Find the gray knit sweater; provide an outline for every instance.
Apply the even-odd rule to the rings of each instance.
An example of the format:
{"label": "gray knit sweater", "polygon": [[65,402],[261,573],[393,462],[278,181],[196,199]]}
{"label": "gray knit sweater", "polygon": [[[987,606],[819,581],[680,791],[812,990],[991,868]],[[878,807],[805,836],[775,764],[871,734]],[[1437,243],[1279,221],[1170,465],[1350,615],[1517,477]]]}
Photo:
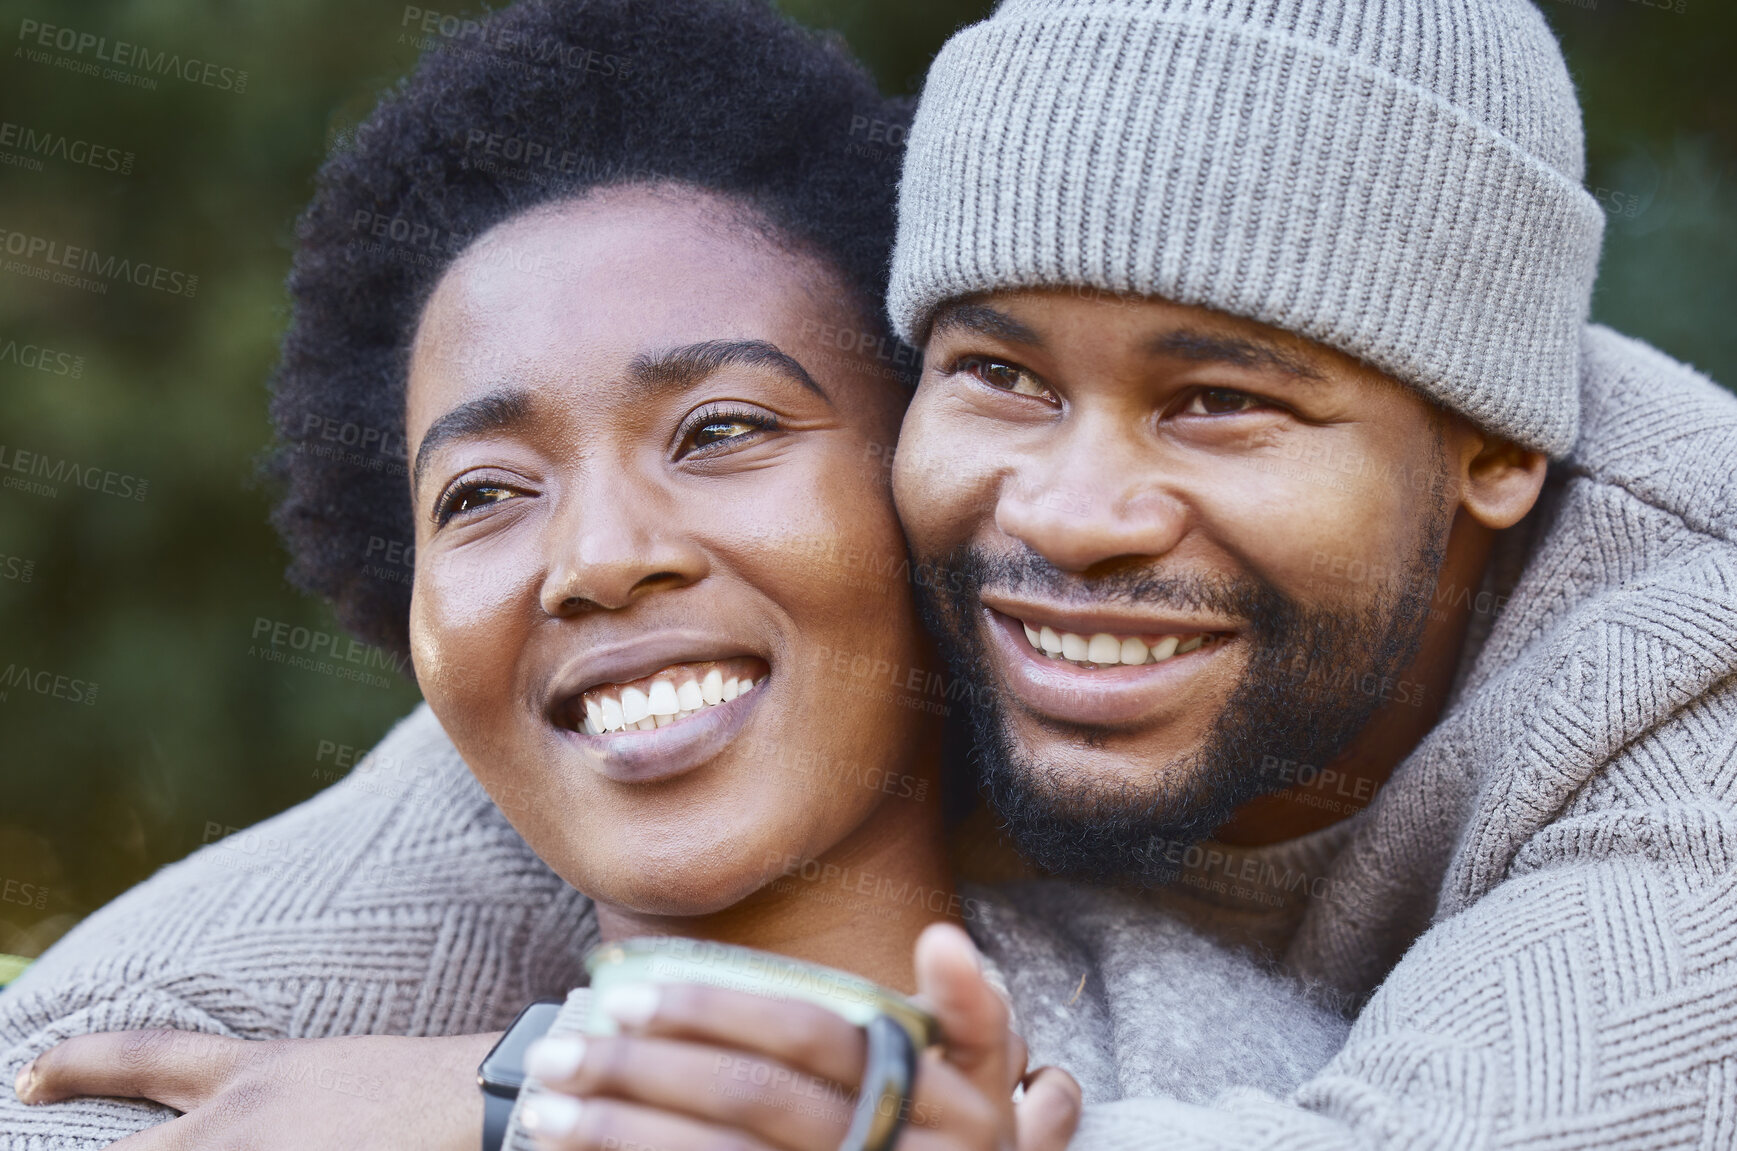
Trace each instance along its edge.
{"label": "gray knit sweater", "polygon": [[[1283,953],[1292,972],[1367,1003],[1331,1062],[1292,1089],[1284,1080],[1311,1062],[1286,1036],[1332,1036],[1331,1028],[1227,952],[1208,948],[1160,914],[1091,899],[1004,901],[1041,932],[1006,970],[1025,1027],[1048,1026],[1038,1055],[1072,1067],[1095,1093],[1074,1146],[1081,1149],[1470,1147],[1737,1148],[1737,399],[1650,348],[1593,327],[1587,334],[1581,438],[1525,527],[1514,570],[1496,572],[1507,600],[1469,663],[1449,711],[1352,827]],[[177,864],[81,925],[0,1000],[0,1074],[60,1036],[97,1028],[164,1024],[256,1036],[388,1031],[420,1034],[499,1028],[522,1000],[578,983],[577,954],[593,930],[583,900],[539,865],[475,788],[358,775],[241,841]],[[84,1102],[47,1119],[0,1102],[0,1121],[20,1151],[89,1146],[163,1114],[133,1105]],[[1047,951],[1097,964],[1064,977],[1067,995],[1083,973],[1091,1007],[1072,1018],[1054,978],[1021,1002],[1020,971]],[[1148,1072],[1124,1077],[1118,1051],[1157,1052]],[[1158,1006],[1136,990],[1174,977],[1183,993]],[[1251,1028],[1236,1028],[1236,1005],[1245,995],[1257,1007]],[[1134,938],[1106,950],[1120,915]],[[404,794],[368,797],[383,782]]]}
{"label": "gray knit sweater", "polygon": [[[0,1142],[7,1151],[91,1150],[174,1116],[167,1108],[140,1102],[86,1100],[26,1109],[8,1087],[23,1063],[64,1037],[89,1031],[168,1027],[256,1039],[371,1034],[438,1035],[498,1031],[529,999],[561,995],[585,981],[580,958],[599,938],[590,902],[551,872],[518,836],[473,778],[426,706],[401,723],[354,773],[310,801],[170,866],[81,923],[0,996]],[[967,927],[990,958],[1006,970],[1016,1020],[1037,1064],[1061,1064],[1075,1072],[1091,1102],[1149,1093],[1203,1102],[1236,1083],[1285,1092],[1322,1066],[1342,1042],[1349,1024],[1298,987],[1195,933],[1149,898],[1040,881],[964,888]],[[509,1146],[530,1147],[521,1130]]]}

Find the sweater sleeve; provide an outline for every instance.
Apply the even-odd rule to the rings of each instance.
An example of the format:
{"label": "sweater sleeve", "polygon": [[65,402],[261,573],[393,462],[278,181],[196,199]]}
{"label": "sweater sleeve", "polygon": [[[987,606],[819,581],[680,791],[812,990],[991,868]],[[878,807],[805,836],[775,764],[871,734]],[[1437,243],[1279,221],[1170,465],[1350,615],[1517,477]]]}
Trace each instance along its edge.
{"label": "sweater sleeve", "polygon": [[[1737,1146],[1737,965],[1731,961],[1737,922],[1737,876],[1729,865],[1698,874],[1662,848],[1673,838],[1704,864],[1706,836],[1737,842],[1725,819],[1691,820],[1682,810],[1653,836],[1631,825],[1629,840],[1660,851],[1604,852],[1506,880],[1476,903],[1422,935],[1370,1000],[1338,1055],[1318,1074],[1283,1099],[1247,1090],[1227,1091],[1208,1107],[1143,1097],[1088,1108],[1073,1147],[1095,1151],[1180,1151],[1211,1148],[1465,1148],[1492,1147],[1716,1149]],[[1571,837],[1575,829],[1557,826],[1556,838]]]}
{"label": "sweater sleeve", "polygon": [[0,995],[0,1151],[88,1151],[176,1116],[169,1108],[133,1101],[84,1099],[27,1108],[17,1101],[11,1085],[22,1065],[69,1036],[100,1031],[167,1028],[259,1040],[365,1034],[423,1036],[499,1031],[527,1001],[564,991],[584,979],[580,959],[597,932],[590,904],[542,863],[486,798],[425,708],[419,708],[350,777],[277,817],[218,841],[158,873],[83,920]]}
{"label": "sweater sleeve", "polygon": [[174,1118],[177,1113],[166,1106],[139,1100],[85,1098],[48,1106],[28,1107],[19,1102],[11,1087],[20,1069],[43,1051],[72,1036],[93,1032],[153,1028],[171,1028],[227,1035],[235,1034],[204,1010],[187,1003],[163,987],[123,987],[90,982],[69,993],[65,987],[39,992],[15,985],[0,998],[5,1022],[0,1032],[0,1146],[7,1151],[90,1151]]}

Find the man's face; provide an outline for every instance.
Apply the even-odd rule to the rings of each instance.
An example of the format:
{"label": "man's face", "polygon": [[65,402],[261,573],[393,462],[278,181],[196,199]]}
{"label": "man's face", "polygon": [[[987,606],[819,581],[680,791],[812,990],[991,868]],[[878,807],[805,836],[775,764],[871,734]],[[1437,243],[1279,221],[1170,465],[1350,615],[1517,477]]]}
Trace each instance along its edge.
{"label": "man's face", "polygon": [[1157,874],[1145,848],[1152,839],[1202,839],[1250,798],[1285,785],[1262,762],[1329,763],[1394,692],[1421,639],[1456,500],[1444,415],[1421,397],[1348,356],[1259,324],[1161,301],[1057,290],[996,293],[956,303],[938,313],[895,460],[895,497],[916,558],[926,617],[959,673],[973,682],[972,713],[987,790],[1026,854],[1052,870],[1107,877]]}

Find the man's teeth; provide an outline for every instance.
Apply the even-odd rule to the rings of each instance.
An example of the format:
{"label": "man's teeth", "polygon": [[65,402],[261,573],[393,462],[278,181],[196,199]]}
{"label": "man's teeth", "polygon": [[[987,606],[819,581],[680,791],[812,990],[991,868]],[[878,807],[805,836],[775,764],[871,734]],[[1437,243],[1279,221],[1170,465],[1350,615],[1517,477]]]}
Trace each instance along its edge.
{"label": "man's teeth", "polygon": [[710,707],[733,700],[764,682],[767,676],[727,674],[715,665],[699,676],[693,668],[674,668],[632,686],[609,685],[586,692],[582,699],[584,713],[582,728],[588,735],[628,730],[652,730],[665,727]]}
{"label": "man's teeth", "polygon": [[1138,665],[1162,662],[1174,656],[1194,651],[1213,639],[1210,633],[1156,636],[1120,636],[1104,633],[1085,636],[1069,632],[1057,632],[1047,625],[1038,629],[1023,623],[1024,634],[1031,645],[1048,656],[1088,666]]}

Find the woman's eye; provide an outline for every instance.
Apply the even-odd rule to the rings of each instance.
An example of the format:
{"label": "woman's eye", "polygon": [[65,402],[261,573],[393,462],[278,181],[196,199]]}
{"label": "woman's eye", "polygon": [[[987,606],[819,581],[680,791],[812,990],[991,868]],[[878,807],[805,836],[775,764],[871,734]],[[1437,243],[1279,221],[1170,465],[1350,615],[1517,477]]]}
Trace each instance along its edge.
{"label": "woman's eye", "polygon": [[503,486],[487,484],[473,484],[454,489],[440,503],[437,509],[437,521],[443,524],[455,515],[473,510],[511,498],[517,494],[511,489]]}
{"label": "woman's eye", "polygon": [[714,410],[699,413],[689,421],[680,441],[678,456],[685,456],[693,452],[747,438],[758,432],[774,430],[778,427],[777,420],[768,413],[749,411]]}
{"label": "woman's eye", "polygon": [[958,369],[974,376],[991,387],[1016,394],[1045,399],[1053,399],[1053,393],[1033,373],[1016,365],[1002,361],[972,356],[961,362]]}
{"label": "woman's eye", "polygon": [[1266,407],[1265,403],[1254,396],[1228,389],[1208,389],[1196,393],[1189,402],[1184,414],[1213,416],[1234,414]]}
{"label": "woman's eye", "polygon": [[688,445],[689,450],[701,448],[760,430],[760,425],[741,419],[715,419],[706,422],[695,428],[688,438]]}

